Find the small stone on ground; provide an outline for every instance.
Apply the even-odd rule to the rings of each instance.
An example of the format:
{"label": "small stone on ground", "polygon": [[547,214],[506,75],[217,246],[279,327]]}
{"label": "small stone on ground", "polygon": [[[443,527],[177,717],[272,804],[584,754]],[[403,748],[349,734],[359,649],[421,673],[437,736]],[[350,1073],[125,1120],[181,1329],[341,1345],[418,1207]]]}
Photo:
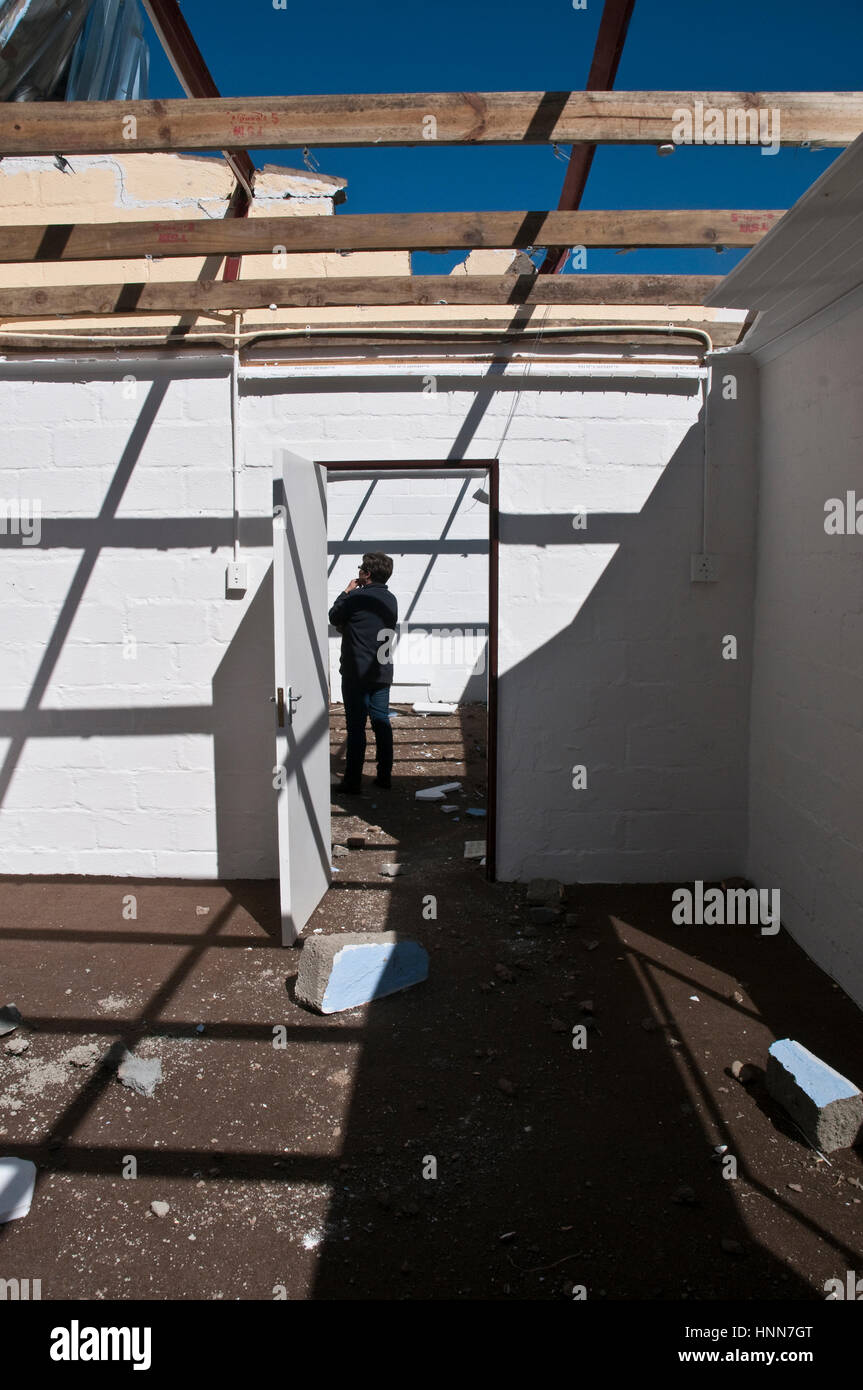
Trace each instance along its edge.
{"label": "small stone on ground", "polygon": [[563,886],[558,880],[537,878],[530,881],[527,893],[527,901],[529,905],[547,905],[560,902],[563,896]]}
{"label": "small stone on ground", "polygon": [[136,1057],[129,1054],[119,1067],[117,1074],[121,1083],[138,1094],[149,1097],[153,1095],[156,1087],[162,1081],[162,1065],[160,1059]]}
{"label": "small stone on ground", "polygon": [[0,1009],[0,1036],[3,1036],[15,1030],[22,1022],[22,1016],[17,1008],[14,1004],[10,1004]]}
{"label": "small stone on ground", "polygon": [[22,1218],[29,1213],[35,1186],[36,1166],[32,1161],[12,1156],[0,1157],[0,1223]]}
{"label": "small stone on ground", "polygon": [[532,922],[538,925],[550,925],[558,920],[558,914],[554,909],[544,906],[542,907],[530,907],[529,914]]}

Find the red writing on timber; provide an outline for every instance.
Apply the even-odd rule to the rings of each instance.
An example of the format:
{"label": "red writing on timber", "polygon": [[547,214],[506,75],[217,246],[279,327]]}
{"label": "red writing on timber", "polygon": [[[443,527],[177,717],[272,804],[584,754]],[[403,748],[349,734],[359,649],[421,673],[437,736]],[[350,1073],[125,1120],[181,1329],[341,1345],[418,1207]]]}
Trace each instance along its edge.
{"label": "red writing on timber", "polygon": [[188,232],[194,231],[194,223],[186,221],[156,223],[154,227],[157,242],[161,243],[170,242],[188,242]]}
{"label": "red writing on timber", "polygon": [[274,111],[268,114],[264,111],[230,112],[228,118],[231,123],[232,134],[241,138],[248,138],[262,133],[265,125],[279,125],[279,117]]}

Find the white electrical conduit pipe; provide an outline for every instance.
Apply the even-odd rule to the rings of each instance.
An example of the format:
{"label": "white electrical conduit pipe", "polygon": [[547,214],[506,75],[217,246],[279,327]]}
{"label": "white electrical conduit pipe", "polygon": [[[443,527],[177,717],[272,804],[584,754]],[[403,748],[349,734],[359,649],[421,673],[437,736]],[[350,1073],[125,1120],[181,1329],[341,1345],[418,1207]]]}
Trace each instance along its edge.
{"label": "white electrical conduit pipe", "polygon": [[[461,338],[473,342],[499,342],[507,336],[507,330],[452,328],[431,329],[391,328],[359,328],[349,330],[323,325],[316,329],[250,330],[240,333],[223,333],[207,330],[185,337],[185,343],[215,343],[233,346],[237,340],[277,340],[311,342],[319,338],[359,338],[386,341],[457,341]],[[714,351],[710,335],[701,328],[657,324],[617,323],[566,326],[556,324],[545,327],[542,333],[533,335],[546,341],[563,336],[595,336],[599,334],[648,334],[699,340],[708,354]],[[117,343],[117,334],[63,334],[48,330],[17,331],[0,329],[0,351],[8,339],[44,340],[48,342],[91,343]],[[151,343],[170,348],[163,333],[144,334],[123,344],[126,352],[133,351],[137,345]],[[518,338],[506,346],[518,349]]]}
{"label": "white electrical conduit pipe", "polygon": [[231,466],[232,470],[233,557],[234,562],[239,563],[239,520],[238,487],[239,431],[239,353],[240,349],[239,332],[240,314],[234,314],[234,338],[231,369],[231,404],[232,450]]}

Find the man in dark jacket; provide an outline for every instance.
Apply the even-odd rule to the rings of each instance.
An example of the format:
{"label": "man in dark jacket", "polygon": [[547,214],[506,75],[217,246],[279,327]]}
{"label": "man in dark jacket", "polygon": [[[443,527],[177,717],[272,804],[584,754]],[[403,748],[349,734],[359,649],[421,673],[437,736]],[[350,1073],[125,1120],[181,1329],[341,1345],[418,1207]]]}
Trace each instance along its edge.
{"label": "man in dark jacket", "polygon": [[366,746],[366,719],[370,717],[376,743],[377,774],[374,785],[390,789],[393,758],[393,740],[389,712],[389,696],[393,675],[392,649],[398,620],[398,602],[387,586],[393,567],[392,558],[380,552],[363,555],[358,578],[352,580],[334,603],[329,613],[329,622],[342,633],[340,669],[347,731],[346,765],[343,780],[335,790],[348,794],[360,794]]}

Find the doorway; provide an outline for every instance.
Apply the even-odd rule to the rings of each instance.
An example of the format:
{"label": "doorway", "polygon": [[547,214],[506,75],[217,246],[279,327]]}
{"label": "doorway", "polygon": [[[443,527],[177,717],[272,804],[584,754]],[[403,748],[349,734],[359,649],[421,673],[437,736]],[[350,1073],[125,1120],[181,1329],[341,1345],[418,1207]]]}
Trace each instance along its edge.
{"label": "doorway", "polygon": [[[381,529],[368,500],[374,495],[376,479],[427,478],[432,481],[436,474],[464,478],[473,504],[487,510],[487,525],[483,526],[488,604],[484,649],[485,681],[485,740],[486,760],[485,873],[490,882],[495,880],[496,840],[498,675],[498,597],[499,485],[497,460],[408,460],[365,461],[328,461],[322,465],[330,475],[364,482],[365,488],[356,516],[337,545],[337,554],[360,554],[367,550],[383,550],[400,559],[410,554],[419,556],[426,545],[422,590],[440,552],[458,556],[460,547],[471,543],[458,535],[445,534],[426,544],[427,538],[399,536],[399,513],[389,516],[384,535],[368,533],[369,524]],[[441,624],[411,620],[416,606],[411,602],[400,606],[400,642],[407,636],[415,651],[424,629],[441,629]],[[393,686],[392,705],[400,703],[423,699],[420,687],[405,681]],[[451,643],[458,626],[454,621],[443,630]],[[439,696],[447,687],[430,684],[430,694]],[[422,508],[423,498],[416,498],[417,511]],[[414,673],[421,681],[423,672],[414,667]],[[475,680],[466,689],[477,690]]]}

